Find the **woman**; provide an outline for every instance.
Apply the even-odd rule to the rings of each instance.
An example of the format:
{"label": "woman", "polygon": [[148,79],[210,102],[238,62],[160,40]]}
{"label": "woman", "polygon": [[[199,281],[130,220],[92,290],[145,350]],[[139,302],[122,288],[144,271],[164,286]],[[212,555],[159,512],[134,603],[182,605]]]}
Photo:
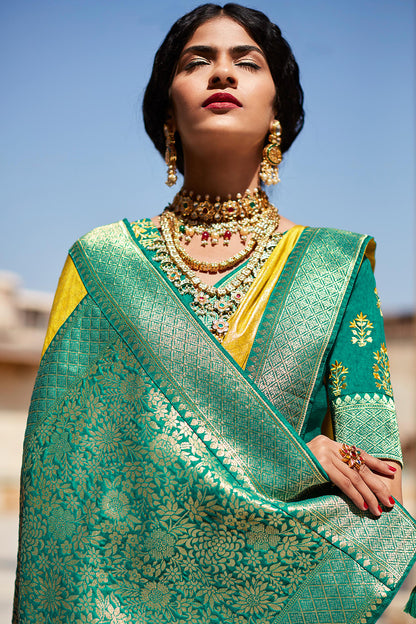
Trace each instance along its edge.
{"label": "woman", "polygon": [[303,126],[302,94],[296,62],[280,31],[262,13],[232,4],[202,5],[175,23],[158,52],[144,100],[145,128],[168,163],[168,184],[176,182],[176,167],[184,174],[184,188],[160,216],[131,224],[124,221],[92,231],[73,246],[58,287],[29,418],[24,452],[20,546],[14,622],[225,622],[250,624],[270,622],[374,622],[390,602],[415,558],[415,524],[400,504],[400,452],[380,308],[373,278],[374,243],[370,237],[321,228],[302,227],[277,213],[258,184],[277,182],[281,153],[287,150]]}

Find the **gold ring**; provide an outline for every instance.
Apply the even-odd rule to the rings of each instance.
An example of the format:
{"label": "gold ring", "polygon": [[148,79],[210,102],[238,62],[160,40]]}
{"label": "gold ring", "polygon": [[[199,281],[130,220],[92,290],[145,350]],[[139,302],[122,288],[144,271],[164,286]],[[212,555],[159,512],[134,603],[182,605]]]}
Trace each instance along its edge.
{"label": "gold ring", "polygon": [[361,455],[361,450],[357,449],[355,445],[348,445],[343,443],[341,448],[339,450],[343,462],[347,464],[350,468],[354,468],[359,471],[365,463]]}

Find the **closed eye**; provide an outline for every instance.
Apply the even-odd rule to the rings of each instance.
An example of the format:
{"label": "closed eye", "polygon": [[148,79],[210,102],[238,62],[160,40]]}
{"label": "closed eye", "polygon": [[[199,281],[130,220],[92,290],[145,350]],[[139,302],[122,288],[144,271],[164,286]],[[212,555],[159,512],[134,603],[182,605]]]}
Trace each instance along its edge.
{"label": "closed eye", "polygon": [[250,61],[246,60],[244,61],[240,61],[237,63],[236,64],[237,66],[241,66],[251,71],[255,71],[261,69],[259,65],[253,61]]}
{"label": "closed eye", "polygon": [[[253,61],[246,60],[248,61],[239,61],[234,64],[238,67],[242,67],[250,71],[256,71],[262,68],[259,65]],[[203,65],[208,65],[211,63],[206,59],[199,58],[201,59],[195,59],[186,64],[184,68],[185,71],[189,71],[196,67]]]}
{"label": "closed eye", "polygon": [[198,66],[203,65],[209,65],[209,61],[207,59],[199,58],[198,59],[194,59],[185,65],[184,70],[190,70]]}

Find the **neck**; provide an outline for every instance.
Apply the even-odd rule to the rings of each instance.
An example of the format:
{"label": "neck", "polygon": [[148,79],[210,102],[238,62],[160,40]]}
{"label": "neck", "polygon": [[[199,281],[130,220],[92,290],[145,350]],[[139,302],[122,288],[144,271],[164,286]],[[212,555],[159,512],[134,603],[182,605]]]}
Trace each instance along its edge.
{"label": "neck", "polygon": [[208,194],[213,201],[218,195],[224,201],[230,194],[233,198],[239,193],[243,194],[248,189],[252,191],[259,186],[259,159],[257,155],[251,159],[243,158],[236,154],[220,154],[216,153],[215,156],[204,157],[200,155],[193,155],[185,160],[184,189],[204,196]]}

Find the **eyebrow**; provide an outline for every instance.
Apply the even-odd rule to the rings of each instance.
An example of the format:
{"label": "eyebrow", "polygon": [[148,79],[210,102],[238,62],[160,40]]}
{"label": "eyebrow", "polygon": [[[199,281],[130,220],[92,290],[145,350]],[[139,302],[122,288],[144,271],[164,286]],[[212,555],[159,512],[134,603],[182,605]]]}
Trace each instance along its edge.
{"label": "eyebrow", "polygon": [[[218,49],[212,46],[202,45],[195,45],[184,49],[181,56],[191,53],[210,54],[214,54],[218,52]],[[260,48],[256,46],[250,45],[238,45],[240,46],[235,46],[229,49],[233,55],[241,55],[246,54],[250,52],[256,52],[260,54],[265,58],[264,52]]]}

